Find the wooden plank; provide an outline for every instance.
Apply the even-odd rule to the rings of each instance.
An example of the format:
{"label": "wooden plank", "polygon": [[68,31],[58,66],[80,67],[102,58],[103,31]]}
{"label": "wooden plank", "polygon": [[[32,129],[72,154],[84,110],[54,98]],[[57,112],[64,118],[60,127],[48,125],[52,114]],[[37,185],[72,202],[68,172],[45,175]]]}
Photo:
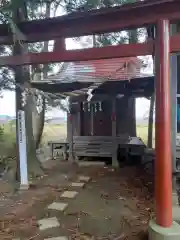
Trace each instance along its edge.
{"label": "wooden plank", "polygon": [[[108,141],[106,140],[112,141],[113,137],[111,136],[75,136],[73,137],[74,141],[79,141],[77,140],[82,141],[94,141],[92,142],[97,141]],[[125,139],[129,137],[127,134],[122,134],[121,136],[117,136],[116,138],[117,140],[120,139]]]}
{"label": "wooden plank", "polygon": [[[57,52],[50,52],[32,53],[20,55],[0,57],[0,66],[17,66],[21,65],[40,64],[64,62],[81,61],[96,60],[113,58],[128,57],[141,56],[148,55],[152,55],[154,47],[152,46],[154,45],[152,41],[146,43],[130,44],[123,44],[115,46],[110,46],[99,48],[84,49],[76,50],[70,50],[62,51],[61,53]],[[180,34],[171,37],[171,53],[176,52],[180,52]]]}
{"label": "wooden plank", "polygon": [[112,152],[113,146],[112,137],[96,136],[77,136],[79,137],[74,137],[74,150],[75,154],[77,157],[81,156],[102,157],[112,157]]}
{"label": "wooden plank", "polygon": [[76,156],[78,157],[82,156],[83,157],[111,157],[111,154],[107,153],[101,153],[103,154],[95,153],[89,153],[83,152],[85,153],[81,152],[76,152]]}
{"label": "wooden plank", "polygon": [[[125,134],[126,135],[118,136],[120,137],[112,136],[75,136],[73,137],[74,147],[74,152],[77,157],[81,156],[94,157],[113,157],[115,153],[116,155],[117,153],[117,147],[119,143],[123,143],[125,145],[127,142],[129,138],[129,136]],[[116,163],[117,161],[117,156],[116,158]]]}
{"label": "wooden plank", "polygon": [[75,50],[70,50],[62,51],[61,53],[57,52],[50,52],[32,53],[20,55],[0,57],[0,66],[17,66],[21,65],[40,64],[51,63],[66,62],[81,61],[96,60],[112,58],[129,57],[138,56],[151,55],[153,51],[153,45],[152,41],[147,43],[129,44],[123,44],[115,46],[108,46],[100,48],[94,48]]}

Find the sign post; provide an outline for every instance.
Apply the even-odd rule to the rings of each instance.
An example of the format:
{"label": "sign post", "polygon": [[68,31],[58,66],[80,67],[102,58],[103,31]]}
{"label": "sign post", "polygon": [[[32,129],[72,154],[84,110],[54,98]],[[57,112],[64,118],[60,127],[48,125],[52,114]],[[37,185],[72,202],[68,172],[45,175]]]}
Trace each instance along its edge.
{"label": "sign post", "polygon": [[25,120],[25,112],[21,110],[19,110],[18,113],[18,133],[19,147],[19,151],[20,169],[20,189],[25,190],[29,188],[28,176],[27,163],[27,154],[26,141],[26,137]]}

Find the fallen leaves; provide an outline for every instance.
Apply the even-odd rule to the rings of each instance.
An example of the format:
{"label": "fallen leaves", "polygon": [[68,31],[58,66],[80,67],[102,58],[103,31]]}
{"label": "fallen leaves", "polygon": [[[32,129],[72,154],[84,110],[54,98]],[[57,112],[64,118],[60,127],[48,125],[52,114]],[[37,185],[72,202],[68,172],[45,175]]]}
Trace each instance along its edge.
{"label": "fallen leaves", "polygon": [[83,216],[91,216],[90,213],[83,211],[78,211],[74,212],[71,212],[65,213],[65,215],[70,216],[77,216],[75,217],[79,218]]}
{"label": "fallen leaves", "polygon": [[126,237],[125,233],[122,233],[122,234],[114,239],[114,240],[118,240],[123,239]]}
{"label": "fallen leaves", "polygon": [[127,198],[121,196],[117,198],[120,200],[121,200],[125,201],[126,199]]}
{"label": "fallen leaves", "polygon": [[[98,197],[101,202],[109,204],[111,200],[116,201],[114,206],[112,206],[120,212],[116,204],[117,203],[123,206],[123,208],[129,208],[133,215],[123,217],[120,220],[115,218],[112,213],[109,217],[106,211],[106,205],[101,207],[101,204],[99,210],[104,219],[100,219],[104,225],[104,229],[109,224],[113,227],[113,222],[118,221],[120,232],[113,234],[110,236],[101,237],[93,236],[93,232],[92,228],[87,227],[89,233],[85,233],[78,231],[80,230],[81,218],[85,216],[87,219],[91,218],[95,219],[98,215],[92,217],[90,210],[84,211],[65,212],[63,217],[70,216],[75,216],[76,221],[72,223],[71,228],[65,223],[61,223],[61,228],[72,236],[71,240],[105,240],[109,239],[118,240],[146,240],[148,222],[154,212],[152,208],[153,204],[151,192],[149,194],[149,186],[152,187],[152,182],[148,180],[148,177],[143,175],[140,171],[134,170],[131,168],[125,168],[115,171],[108,168],[103,171],[92,173],[88,172],[89,175],[93,176],[92,184],[88,184],[86,190],[92,189],[90,191],[93,195],[94,185],[98,188]],[[60,192],[69,189],[58,181],[52,180],[57,177],[52,174],[51,182],[47,179],[40,188],[37,184],[37,189],[29,192],[27,196],[21,195],[22,201],[13,202],[11,214],[6,216],[3,220],[0,221],[0,228],[4,230],[0,234],[0,239],[6,239],[11,240],[13,239],[7,237],[18,232],[26,232],[30,231],[29,239],[27,237],[26,240],[34,240],[38,237],[38,232],[36,235],[37,225],[37,221],[36,216],[30,216],[30,212],[32,209],[32,214],[40,214],[41,211],[45,214],[50,214],[44,211],[44,201],[49,203],[50,199],[59,199]],[[43,206],[41,210],[39,208],[39,203],[43,204]],[[62,177],[69,181],[68,175]],[[98,221],[92,221],[92,224],[97,224]],[[95,208],[95,203],[92,207]],[[31,235],[33,231],[34,236]]]}
{"label": "fallen leaves", "polygon": [[76,230],[75,230],[73,234],[71,236],[71,240],[95,240],[95,237],[88,233],[82,233]]}
{"label": "fallen leaves", "polygon": [[103,192],[103,190],[100,194],[100,197],[104,199],[108,199],[109,198],[109,194],[107,192]]}

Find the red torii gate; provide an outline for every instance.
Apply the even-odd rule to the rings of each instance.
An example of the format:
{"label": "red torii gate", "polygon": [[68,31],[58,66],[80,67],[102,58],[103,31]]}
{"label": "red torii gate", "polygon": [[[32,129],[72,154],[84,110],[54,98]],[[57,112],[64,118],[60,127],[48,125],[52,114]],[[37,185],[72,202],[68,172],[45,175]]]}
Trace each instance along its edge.
{"label": "red torii gate", "polygon": [[[71,37],[123,30],[146,26],[156,24],[156,39],[140,44],[132,44],[80,50],[72,50],[68,51],[62,46],[57,47],[55,52],[30,54],[25,54],[20,56],[0,57],[0,66],[10,65],[9,66],[30,64],[71,61],[80,61],[105,58],[128,57],[152,54],[155,47],[156,67],[156,178],[155,182],[156,218],[156,224],[153,222],[150,223],[150,239],[180,239],[180,227],[173,223],[172,218],[172,171],[171,148],[171,136],[170,127],[171,123],[170,104],[170,53],[180,51],[180,35],[175,35],[170,37],[170,24],[180,18],[180,0],[150,0],[136,3],[114,8],[106,9],[94,10],[87,13],[76,13],[66,16],[44,20],[28,22],[24,22],[18,25],[26,37],[21,41],[28,42],[54,40],[61,38]],[[0,44],[13,44],[12,38],[9,34],[7,25],[0,25]]]}

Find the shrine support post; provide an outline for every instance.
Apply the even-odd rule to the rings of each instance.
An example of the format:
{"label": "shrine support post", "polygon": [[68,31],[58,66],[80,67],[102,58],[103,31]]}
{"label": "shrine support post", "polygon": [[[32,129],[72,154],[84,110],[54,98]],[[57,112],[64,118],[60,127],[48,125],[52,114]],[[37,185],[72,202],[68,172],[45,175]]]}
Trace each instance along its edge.
{"label": "shrine support post", "polygon": [[112,166],[114,167],[118,167],[117,151],[117,147],[116,132],[117,127],[116,118],[116,98],[115,96],[112,100],[112,118],[111,116],[112,120],[111,118],[112,124],[112,135],[113,143],[113,147],[112,152],[113,150],[112,157]]}
{"label": "shrine support post", "polygon": [[73,148],[73,119],[72,114],[69,114],[68,117],[69,125],[68,129],[69,133],[68,143],[69,141],[69,156],[68,160],[70,161],[74,161]]}
{"label": "shrine support post", "polygon": [[72,161],[70,162],[74,161],[73,146],[73,121],[72,106],[72,101],[71,97],[69,101],[70,107],[70,113],[69,111],[67,118],[68,116],[67,124],[68,122],[68,128],[67,126],[68,131],[67,136],[68,134],[69,151],[69,156],[68,161]]}
{"label": "shrine support post", "polygon": [[149,236],[150,240],[167,239],[174,239],[172,240],[180,239],[180,226],[176,223],[172,221],[172,165],[171,142],[171,111],[170,107],[171,103],[170,86],[170,29],[169,20],[165,19],[160,19],[157,23],[156,28],[157,31],[155,43],[156,56],[155,61],[156,85],[156,124],[155,145],[156,151],[155,174],[155,201],[156,217],[155,221],[150,221]]}

